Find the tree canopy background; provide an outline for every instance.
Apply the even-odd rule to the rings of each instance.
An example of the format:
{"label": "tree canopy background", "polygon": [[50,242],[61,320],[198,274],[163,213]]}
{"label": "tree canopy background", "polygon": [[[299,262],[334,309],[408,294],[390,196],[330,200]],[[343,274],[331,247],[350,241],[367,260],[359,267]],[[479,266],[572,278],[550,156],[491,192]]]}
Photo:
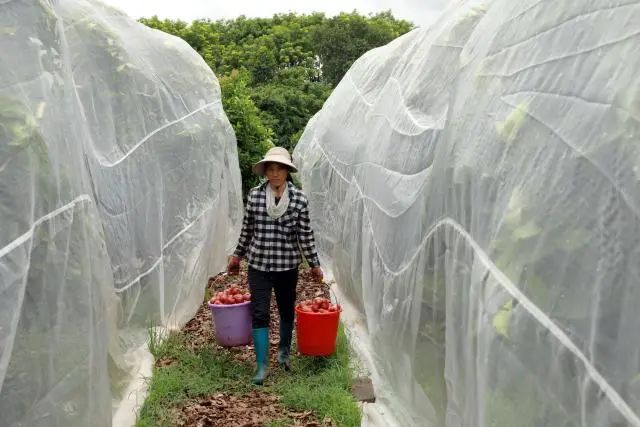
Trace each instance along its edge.
{"label": "tree canopy background", "polygon": [[278,14],[270,18],[248,18],[241,16],[232,20],[197,20],[190,23],[171,20],[160,20],[156,16],[139,20],[145,25],[180,37],[190,44],[204,59],[220,80],[223,105],[236,134],[244,194],[259,181],[251,172],[251,166],[273,145],[283,146],[292,151],[309,119],[315,114],[356,59],[370,49],[383,45],[414,28],[410,22],[395,19],[390,11],[364,16],[354,11],[331,17],[316,13],[310,15]]}

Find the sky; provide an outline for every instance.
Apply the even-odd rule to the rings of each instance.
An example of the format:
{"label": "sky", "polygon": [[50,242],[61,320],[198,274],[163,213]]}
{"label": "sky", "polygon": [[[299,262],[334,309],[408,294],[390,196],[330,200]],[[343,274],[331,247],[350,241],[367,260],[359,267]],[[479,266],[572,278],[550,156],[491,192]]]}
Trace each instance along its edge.
{"label": "sky", "polygon": [[156,15],[160,18],[180,19],[188,22],[200,18],[208,18],[213,20],[233,18],[243,15],[250,17],[269,17],[276,13],[294,12],[299,13],[323,12],[328,15],[332,16],[341,12],[350,12],[354,10],[364,14],[373,13],[390,9],[395,17],[409,20],[418,26],[430,23],[444,7],[449,0],[354,0],[350,1],[338,0],[101,0],[106,3],[115,6],[134,18],[145,17]]}

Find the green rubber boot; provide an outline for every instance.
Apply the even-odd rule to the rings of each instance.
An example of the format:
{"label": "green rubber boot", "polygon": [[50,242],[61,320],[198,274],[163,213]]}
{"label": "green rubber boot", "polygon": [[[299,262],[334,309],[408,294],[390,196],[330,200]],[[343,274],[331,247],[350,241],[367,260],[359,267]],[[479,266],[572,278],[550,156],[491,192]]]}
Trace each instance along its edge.
{"label": "green rubber boot", "polygon": [[256,356],[256,371],[254,376],[252,379],[252,383],[258,385],[262,385],[266,376],[268,360],[269,342],[269,328],[258,328],[252,330],[254,347]]}

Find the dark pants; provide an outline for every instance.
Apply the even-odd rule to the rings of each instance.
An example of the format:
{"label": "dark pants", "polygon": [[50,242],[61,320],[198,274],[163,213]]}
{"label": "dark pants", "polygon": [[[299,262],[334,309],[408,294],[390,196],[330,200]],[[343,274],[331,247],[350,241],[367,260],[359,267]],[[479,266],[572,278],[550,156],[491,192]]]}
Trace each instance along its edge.
{"label": "dark pants", "polygon": [[252,324],[253,328],[264,328],[269,327],[270,317],[270,305],[272,288],[274,290],[281,324],[293,325],[296,294],[296,288],[298,277],[298,268],[280,272],[265,272],[249,267],[248,274],[248,279],[251,295],[251,302]]}

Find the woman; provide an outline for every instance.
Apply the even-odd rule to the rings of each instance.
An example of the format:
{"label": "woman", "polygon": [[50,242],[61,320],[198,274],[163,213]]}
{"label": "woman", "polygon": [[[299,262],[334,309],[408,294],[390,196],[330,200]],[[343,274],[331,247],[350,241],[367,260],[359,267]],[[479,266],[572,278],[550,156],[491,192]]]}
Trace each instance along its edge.
{"label": "woman", "polygon": [[289,371],[289,358],[294,318],[298,269],[301,260],[301,250],[312,269],[314,280],[321,281],[323,277],[315,247],[313,231],[310,224],[306,195],[291,183],[290,173],[297,171],[287,150],[281,147],[269,149],[263,160],[254,165],[253,170],[257,175],[266,176],[267,182],[250,190],[241,233],[237,247],[228,264],[227,271],[235,275],[239,270],[240,259],[246,257],[249,265],[248,278],[252,298],[251,304],[253,335],[257,367],[252,383],[261,385],[265,379],[268,359],[270,307],[271,291],[274,290],[280,319],[280,338],[278,354],[278,364]]}

